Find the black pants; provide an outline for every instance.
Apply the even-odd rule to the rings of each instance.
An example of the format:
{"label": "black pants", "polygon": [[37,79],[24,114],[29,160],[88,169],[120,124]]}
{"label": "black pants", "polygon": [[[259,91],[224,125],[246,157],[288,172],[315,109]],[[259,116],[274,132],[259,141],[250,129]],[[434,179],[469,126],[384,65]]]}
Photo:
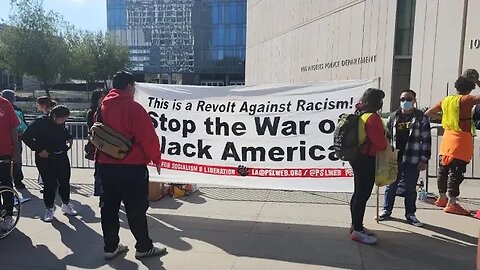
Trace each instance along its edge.
{"label": "black pants", "polygon": [[98,170],[98,163],[95,163],[94,168],[94,196],[100,196],[101,198],[102,191],[101,182]]}
{"label": "black pants", "polygon": [[[11,174],[11,157],[7,157],[3,156],[4,157],[0,157],[0,160],[2,160],[0,164],[0,186],[6,186],[12,188],[13,184]],[[13,215],[13,207],[14,201],[13,194],[10,192],[4,192],[2,193],[1,204],[1,208],[6,211],[6,215],[11,216]]]}
{"label": "black pants", "polygon": [[464,179],[464,174],[466,171],[467,162],[458,159],[454,159],[450,164],[446,165],[442,165],[441,160],[441,156],[440,158],[437,182],[439,193],[448,193],[448,197],[458,197],[460,194],[460,190],[459,188]]}
{"label": "black pants", "polygon": [[105,246],[104,247],[105,252],[112,252],[117,248],[119,241],[119,210],[122,199],[125,208],[130,229],[134,236],[137,242],[135,247],[138,252],[145,252],[149,250],[153,247],[152,241],[149,236],[146,216],[146,212],[149,206],[148,193],[148,171],[145,165],[126,165],[98,164],[98,172],[100,177],[103,192],[102,196],[103,202],[101,209],[101,220]]}
{"label": "black pants", "polygon": [[367,202],[371,195],[372,189],[374,185],[375,181],[375,157],[374,157],[359,153],[356,161],[350,163],[353,169],[354,175],[354,191],[353,195],[351,199],[350,206],[352,221],[353,226],[355,231],[363,231],[363,221]]}
{"label": "black pants", "polygon": [[[21,184],[22,184],[22,179],[23,181],[24,177],[22,169],[22,163],[20,159],[20,162],[14,164],[13,169],[13,179],[16,185]],[[21,140],[19,139],[18,145],[20,149],[20,156],[22,155],[23,149],[23,145]]]}
{"label": "black pants", "polygon": [[66,204],[70,202],[70,183],[71,171],[69,159],[66,153],[60,154],[50,154],[48,158],[41,158],[37,155],[35,160],[37,168],[42,178],[44,185],[44,190],[43,195],[44,203],[47,208],[51,208],[54,206],[55,194],[57,189],[63,203]]}

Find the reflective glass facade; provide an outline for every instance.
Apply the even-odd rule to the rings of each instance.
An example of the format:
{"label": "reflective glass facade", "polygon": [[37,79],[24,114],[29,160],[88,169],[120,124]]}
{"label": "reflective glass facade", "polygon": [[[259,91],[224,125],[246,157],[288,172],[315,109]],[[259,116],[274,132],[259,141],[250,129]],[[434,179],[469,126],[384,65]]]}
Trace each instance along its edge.
{"label": "reflective glass facade", "polygon": [[246,27],[246,0],[107,0],[107,17],[108,31],[117,35],[120,42],[129,46],[134,71],[138,73],[153,74],[190,74],[194,77],[195,85],[207,80],[217,81],[224,80],[226,85],[230,79],[243,81],[245,65]]}

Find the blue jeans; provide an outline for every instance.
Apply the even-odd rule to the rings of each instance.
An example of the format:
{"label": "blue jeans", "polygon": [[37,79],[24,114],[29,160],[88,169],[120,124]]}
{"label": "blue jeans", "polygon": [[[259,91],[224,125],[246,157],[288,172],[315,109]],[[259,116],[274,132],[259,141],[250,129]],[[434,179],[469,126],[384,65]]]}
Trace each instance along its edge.
{"label": "blue jeans", "polygon": [[398,183],[403,179],[405,186],[405,217],[416,213],[416,186],[419,175],[419,171],[416,164],[398,163],[398,173],[397,180],[392,184],[387,186],[385,192],[384,202],[383,209],[389,213],[393,213],[392,212],[394,205]]}

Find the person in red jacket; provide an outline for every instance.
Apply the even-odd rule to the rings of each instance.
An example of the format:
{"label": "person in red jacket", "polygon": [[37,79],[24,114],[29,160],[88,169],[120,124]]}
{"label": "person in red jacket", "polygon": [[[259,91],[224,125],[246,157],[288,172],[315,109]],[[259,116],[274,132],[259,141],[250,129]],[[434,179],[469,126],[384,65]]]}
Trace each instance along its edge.
{"label": "person in red jacket", "polygon": [[[20,123],[17,117],[13,107],[7,99],[0,97],[0,186],[6,186],[12,188],[13,184],[11,170],[13,163],[19,160],[18,140],[17,127]],[[0,223],[0,230],[10,231],[14,226],[13,211],[14,198],[10,192],[3,192],[0,205],[5,209],[5,215]]]}
{"label": "person in red jacket", "polygon": [[385,94],[381,89],[368,88],[364,93],[357,107],[358,112],[362,114],[360,121],[360,128],[364,128],[366,140],[360,142],[358,157],[351,164],[354,174],[354,192],[352,196],[350,204],[352,220],[351,239],[366,244],[375,244],[377,240],[373,232],[363,227],[363,221],[367,202],[370,197],[375,181],[376,162],[375,157],[378,152],[386,149],[387,143],[384,126],[381,118],[377,113],[382,107]]}
{"label": "person in red jacket", "polygon": [[105,259],[112,259],[119,254],[127,251],[129,247],[119,244],[119,210],[122,200],[125,208],[130,229],[136,240],[136,258],[140,258],[161,255],[166,252],[166,247],[154,247],[149,236],[146,216],[146,212],[149,206],[148,193],[149,176],[147,166],[151,162],[156,165],[158,173],[160,173],[161,152],[159,140],[150,117],[144,108],[138,103],[134,101],[135,85],[134,77],[130,72],[120,71],[113,76],[113,88],[103,100],[100,110],[103,124],[130,139],[133,143],[129,154],[123,159],[119,160],[97,151],[98,170],[103,192],[103,203],[101,207],[101,219],[104,241]]}

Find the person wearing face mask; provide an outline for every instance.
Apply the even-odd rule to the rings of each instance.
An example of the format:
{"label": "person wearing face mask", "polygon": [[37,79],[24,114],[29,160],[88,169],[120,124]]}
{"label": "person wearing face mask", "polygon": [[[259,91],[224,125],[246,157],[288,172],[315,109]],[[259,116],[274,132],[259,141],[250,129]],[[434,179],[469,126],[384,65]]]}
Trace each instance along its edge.
{"label": "person wearing face mask", "polygon": [[65,127],[65,123],[71,113],[68,108],[61,105],[54,107],[48,115],[46,114],[41,117],[36,119],[27,129],[22,137],[23,142],[35,152],[35,163],[44,183],[44,187],[43,198],[46,209],[44,219],[45,222],[50,222],[54,219],[55,203],[54,205],[56,189],[58,185],[58,192],[62,201],[62,210],[65,214],[73,216],[77,215],[77,211],[75,210],[70,202],[70,181],[71,171],[70,164],[67,152],[71,147],[73,142],[73,137]]}
{"label": "person wearing face mask", "polygon": [[405,188],[405,216],[407,221],[416,226],[420,226],[424,225],[416,218],[416,185],[420,172],[426,169],[429,160],[431,156],[431,132],[429,119],[425,116],[423,112],[415,108],[416,100],[416,94],[413,90],[407,89],[401,93],[400,100],[400,108],[389,116],[387,124],[387,137],[393,149],[398,149],[398,174],[397,179],[393,184],[386,186],[383,209],[379,214],[379,220],[385,220],[391,216],[394,204],[398,184],[403,181]]}

